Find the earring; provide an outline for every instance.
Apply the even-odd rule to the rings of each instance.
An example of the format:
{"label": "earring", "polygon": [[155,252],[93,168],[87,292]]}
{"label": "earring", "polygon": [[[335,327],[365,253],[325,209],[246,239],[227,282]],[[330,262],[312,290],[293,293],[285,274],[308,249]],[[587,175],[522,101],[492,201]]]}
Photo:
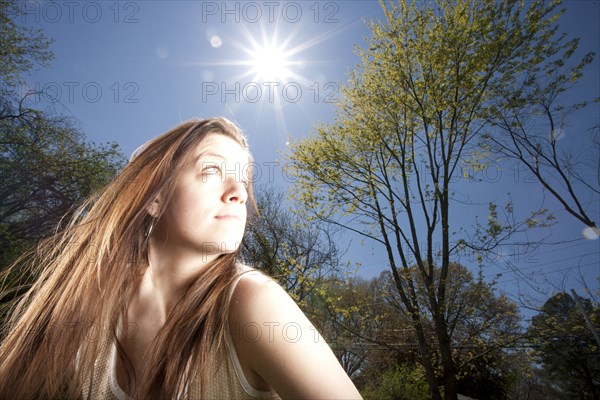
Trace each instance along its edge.
{"label": "earring", "polygon": [[153,229],[154,223],[154,219],[153,219],[146,234],[145,233],[145,238],[148,238],[151,234]]}

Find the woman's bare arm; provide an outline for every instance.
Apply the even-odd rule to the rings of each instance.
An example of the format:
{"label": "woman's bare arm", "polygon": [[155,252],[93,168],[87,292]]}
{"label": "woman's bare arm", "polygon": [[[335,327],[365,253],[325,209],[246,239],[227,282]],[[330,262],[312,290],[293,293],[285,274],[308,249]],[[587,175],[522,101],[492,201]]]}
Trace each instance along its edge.
{"label": "woman's bare arm", "polygon": [[337,360],[330,348],[289,295],[277,283],[262,275],[251,273],[240,280],[233,294],[230,310],[230,325],[237,354],[244,369],[264,380],[284,399],[361,399],[360,394]]}

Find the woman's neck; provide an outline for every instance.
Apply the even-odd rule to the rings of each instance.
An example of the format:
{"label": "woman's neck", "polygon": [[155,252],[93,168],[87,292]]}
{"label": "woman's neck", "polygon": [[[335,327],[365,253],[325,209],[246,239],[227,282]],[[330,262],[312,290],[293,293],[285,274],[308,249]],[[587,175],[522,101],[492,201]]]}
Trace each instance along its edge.
{"label": "woman's neck", "polygon": [[149,244],[148,258],[149,264],[142,277],[137,295],[137,299],[146,311],[159,316],[164,322],[173,305],[178,301],[197,275],[199,271],[217,259],[218,254],[206,254],[195,252],[187,248],[178,247],[165,242],[160,246],[153,237]]}

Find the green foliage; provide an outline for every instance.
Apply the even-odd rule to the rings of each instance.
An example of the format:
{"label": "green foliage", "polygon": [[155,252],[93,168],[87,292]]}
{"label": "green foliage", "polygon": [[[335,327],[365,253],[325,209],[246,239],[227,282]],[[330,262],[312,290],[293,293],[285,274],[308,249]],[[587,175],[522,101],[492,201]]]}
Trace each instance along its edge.
{"label": "green foliage", "polygon": [[262,270],[279,281],[282,286],[305,308],[308,298],[320,285],[325,276],[335,273],[339,270],[339,250],[330,233],[316,224],[307,224],[292,212],[285,209],[285,201],[283,193],[269,186],[257,186],[255,192],[258,212],[252,216],[247,226],[242,249],[242,256],[248,263]]}
{"label": "green foliage", "polygon": [[[0,271],[4,270],[41,239],[54,233],[60,223],[65,223],[78,205],[109,182],[124,165],[126,159],[116,144],[96,144],[87,142],[84,135],[72,127],[66,119],[52,117],[34,109],[26,109],[24,115],[17,118],[1,118],[7,114],[0,114],[0,203]],[[14,298],[23,292],[34,278],[29,270],[15,268],[2,284],[0,299],[0,320],[4,320],[5,306]]]}
{"label": "green foliage", "polygon": [[[486,225],[477,225],[475,234],[460,223],[455,210],[461,206],[452,200],[454,191],[477,190],[476,185],[461,187],[456,183],[465,164],[481,169],[494,149],[481,145],[486,129],[494,127],[492,120],[503,106],[517,111],[523,104],[522,85],[515,85],[515,79],[533,89],[541,73],[554,70],[548,64],[560,59],[557,68],[572,56],[576,43],[556,34],[559,2],[485,1],[460,0],[429,2],[381,2],[386,18],[369,24],[372,33],[365,48],[356,50],[362,61],[341,91],[342,95],[334,122],[317,126],[313,135],[295,141],[289,148],[289,172],[297,179],[292,195],[306,208],[306,220],[322,220],[354,232],[380,245],[385,252],[390,270],[390,282],[418,340],[421,357],[433,399],[441,399],[438,381],[444,386],[447,399],[456,398],[456,382],[462,371],[464,359],[456,361],[452,339],[455,334],[448,318],[451,308],[449,283],[453,274],[452,263],[459,258],[458,250],[471,249],[480,257],[506,242],[511,235],[551,223],[553,217],[540,210],[523,219],[515,218],[512,203],[503,208],[506,219],[500,220],[500,208],[491,202]],[[558,76],[550,79],[559,85],[564,79]]]}
{"label": "green foliage", "polygon": [[[390,271],[384,271],[380,276],[369,281],[357,278],[339,280],[330,278],[321,287],[326,290],[322,295],[324,313],[313,320],[323,334],[327,337],[346,370],[352,375],[359,387],[366,387],[379,379],[382,374],[394,365],[419,363],[419,344],[412,328],[411,317],[394,286]],[[472,274],[464,267],[458,264],[452,264],[447,286],[448,296],[445,321],[449,328],[453,351],[452,356],[457,368],[457,381],[460,392],[476,398],[502,399],[508,387],[512,365],[502,348],[516,341],[521,335],[520,318],[516,305],[505,296],[496,291],[493,284],[474,279]],[[429,310],[421,310],[426,338],[433,343],[436,339],[435,322]],[[426,299],[427,295],[416,268],[412,268],[412,277],[403,273],[403,284],[412,278],[420,296]],[[439,351],[434,347],[432,356],[436,369],[441,369]],[[436,279],[439,279],[439,268],[436,268]]]}
{"label": "green foliage", "polygon": [[53,41],[45,37],[40,29],[28,28],[20,26],[15,22],[25,11],[18,1],[1,1],[0,6],[0,56],[0,79],[7,85],[14,84],[20,81],[23,73],[31,71],[36,65],[46,67],[54,57],[53,53],[48,49]]}
{"label": "green foliage", "polygon": [[31,247],[40,239],[53,233],[63,217],[68,216],[78,204],[108,183],[122,167],[126,160],[116,143],[97,144],[88,142],[83,133],[76,129],[73,120],[29,107],[27,94],[24,98],[18,98],[10,86],[21,82],[22,73],[30,72],[35,65],[47,66],[53,55],[49,48],[51,42],[39,30],[22,28],[15,22],[23,10],[17,2],[0,2],[0,9],[0,56],[0,179],[2,183],[0,190],[0,270],[10,264],[27,248]]}
{"label": "green foliage", "polygon": [[[452,263],[446,284],[447,298],[445,319],[453,349],[452,356],[457,369],[458,386],[463,394],[468,394],[475,398],[500,399],[508,383],[506,377],[510,369],[502,348],[515,342],[523,334],[520,325],[520,316],[516,304],[497,291],[493,284],[474,278],[472,273],[460,264]],[[384,272],[379,279],[384,285],[383,296],[396,312],[407,317],[408,313],[397,292],[393,290],[389,272]],[[424,283],[416,268],[412,268],[410,274],[403,274],[404,283],[410,279],[414,281],[418,296],[423,298],[427,296]],[[425,323],[427,336],[431,341],[435,340],[435,322],[431,316],[431,311],[424,310],[421,314],[429,319]],[[407,341],[406,334],[395,337],[395,341]],[[440,268],[435,268],[435,280],[440,278]],[[412,338],[414,347],[418,346],[416,340]],[[436,354],[434,358],[441,361],[440,355]],[[425,298],[420,303],[425,304]]]}
{"label": "green foliage", "polygon": [[107,184],[124,164],[125,159],[116,144],[97,145],[86,141],[85,136],[70,126],[65,120],[52,118],[38,111],[30,110],[28,119],[0,119],[0,174],[3,183],[0,189],[0,229],[2,249],[2,267],[14,260],[15,248],[21,249],[52,233],[61,219],[70,212],[87,197]]}
{"label": "green foliage", "polygon": [[[562,292],[556,294],[546,301],[539,314],[532,318],[529,335],[534,346],[534,353],[541,365],[546,377],[546,382],[557,389],[563,399],[600,399],[600,393],[600,346],[595,339],[574,299],[567,293]],[[596,332],[600,332],[600,305],[592,303],[589,299],[580,299],[585,312],[589,317]]]}
{"label": "green foliage", "polygon": [[418,365],[413,367],[406,365],[392,367],[383,373],[379,381],[368,386],[362,393],[365,400],[426,400],[430,398],[428,385],[425,376],[424,368]]}
{"label": "green foliage", "polygon": [[[376,376],[392,362],[409,360],[414,361],[414,348],[408,347],[401,348],[394,343],[398,341],[397,332],[401,330],[407,333],[410,322],[398,314],[386,302],[382,292],[386,290],[380,279],[367,280],[357,277],[332,277],[324,282],[319,291],[318,304],[313,303],[314,317],[313,322],[327,339],[347,373],[353,378],[357,378],[357,383],[368,382],[372,377]],[[411,347],[414,342],[408,335],[399,339]]]}

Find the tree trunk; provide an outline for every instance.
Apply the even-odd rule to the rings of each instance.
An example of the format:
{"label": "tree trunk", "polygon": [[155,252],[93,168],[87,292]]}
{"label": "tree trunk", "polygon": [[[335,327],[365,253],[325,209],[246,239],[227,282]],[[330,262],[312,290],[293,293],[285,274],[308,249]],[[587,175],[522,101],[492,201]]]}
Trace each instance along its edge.
{"label": "tree trunk", "polygon": [[437,323],[435,324],[440,327],[438,328],[438,336],[439,346],[443,369],[442,381],[444,388],[444,400],[457,400],[456,375],[456,369],[452,355],[450,339],[446,333],[445,325],[442,321],[441,326]]}
{"label": "tree trunk", "polygon": [[422,364],[425,368],[426,376],[432,400],[442,400],[441,395],[435,374],[435,369],[431,361],[432,359],[426,337],[424,333],[422,325],[418,315],[413,316],[413,325],[417,336],[417,340],[421,358]]}

